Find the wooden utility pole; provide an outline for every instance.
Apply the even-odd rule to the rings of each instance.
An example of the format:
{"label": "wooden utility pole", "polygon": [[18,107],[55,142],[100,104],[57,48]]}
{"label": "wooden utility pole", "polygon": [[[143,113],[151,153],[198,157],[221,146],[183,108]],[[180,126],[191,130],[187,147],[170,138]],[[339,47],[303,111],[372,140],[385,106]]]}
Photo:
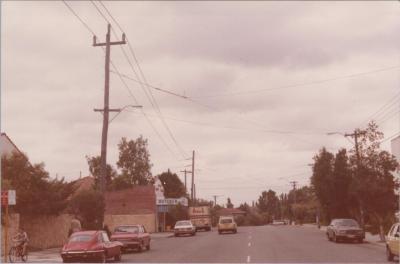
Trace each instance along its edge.
{"label": "wooden utility pole", "polygon": [[297,203],[296,198],[296,189],[297,181],[291,181],[290,183],[292,184],[293,188],[294,200],[294,204],[296,204]]}
{"label": "wooden utility pole", "polygon": [[109,112],[120,112],[120,109],[109,109],[109,86],[110,78],[109,80],[110,68],[110,51],[111,45],[119,45],[126,44],[125,35],[126,34],[122,34],[122,41],[111,42],[111,26],[109,23],[107,27],[106,43],[96,43],[96,36],[93,37],[93,46],[105,46],[105,50],[106,54],[105,59],[105,79],[104,102],[104,109],[94,109],[98,112],[103,112],[103,126],[102,131],[101,154],[101,168],[100,187],[100,191],[104,194],[106,188],[107,160],[106,162],[107,154],[107,140],[108,132],[109,116]]}
{"label": "wooden utility pole", "polygon": [[191,189],[191,199],[194,204],[195,204],[194,199],[194,176],[195,172],[194,174],[195,169],[194,171],[195,161],[195,152],[193,149],[192,156],[192,174]]}
{"label": "wooden utility pole", "polygon": [[[366,132],[355,129],[356,130],[352,133],[345,133],[344,136],[346,137],[350,137],[354,138],[354,142],[356,154],[357,167],[356,168],[356,177],[358,177],[361,163],[361,157],[359,152],[358,137],[365,134]],[[361,201],[359,201],[360,211],[360,223],[362,228],[364,229],[364,210],[363,205]]]}
{"label": "wooden utility pole", "polygon": [[185,191],[187,194],[187,175],[188,173],[192,173],[192,172],[185,169],[182,171],[179,172],[184,172],[184,181]]}

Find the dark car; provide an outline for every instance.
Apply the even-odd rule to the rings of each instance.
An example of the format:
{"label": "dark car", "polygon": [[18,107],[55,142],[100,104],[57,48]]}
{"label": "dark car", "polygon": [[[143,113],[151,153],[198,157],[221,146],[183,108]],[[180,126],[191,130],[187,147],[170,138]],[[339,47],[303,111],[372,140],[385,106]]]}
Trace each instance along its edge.
{"label": "dark car", "polygon": [[145,227],[142,225],[122,225],[118,226],[114,229],[114,233],[110,236],[112,241],[118,241],[122,243],[124,250],[129,249],[135,249],[139,251],[148,250],[150,249],[150,242],[151,238],[149,233],[147,233]]}
{"label": "dark car", "polygon": [[365,233],[363,230],[355,220],[351,219],[333,219],[327,229],[326,233],[328,240],[336,242],[336,243],[342,240],[356,241],[360,243],[362,243],[365,237]]}
{"label": "dark car", "polygon": [[102,231],[79,231],[81,232],[76,232],[71,235],[67,243],[63,247],[61,251],[61,256],[64,262],[80,262],[85,261],[96,262],[100,262],[104,263],[108,259],[113,258],[117,261],[121,260],[121,250],[122,244],[119,242],[111,242],[106,232]]}

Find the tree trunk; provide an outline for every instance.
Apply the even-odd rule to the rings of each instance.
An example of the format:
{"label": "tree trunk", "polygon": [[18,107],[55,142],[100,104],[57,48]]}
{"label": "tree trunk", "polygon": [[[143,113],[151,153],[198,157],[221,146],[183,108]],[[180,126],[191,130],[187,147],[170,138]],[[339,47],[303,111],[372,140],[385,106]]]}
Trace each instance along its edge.
{"label": "tree trunk", "polygon": [[381,242],[385,242],[385,236],[382,222],[380,219],[379,224],[379,230],[380,240]]}

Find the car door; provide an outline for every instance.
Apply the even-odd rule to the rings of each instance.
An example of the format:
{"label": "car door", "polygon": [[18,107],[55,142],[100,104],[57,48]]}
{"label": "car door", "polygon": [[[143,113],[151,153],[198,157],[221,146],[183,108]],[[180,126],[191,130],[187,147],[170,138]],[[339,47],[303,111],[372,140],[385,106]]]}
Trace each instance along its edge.
{"label": "car door", "polygon": [[400,237],[400,226],[398,223],[392,230],[391,235],[390,233],[389,244],[388,242],[391,252],[396,255],[399,255],[400,240],[399,235]]}
{"label": "car door", "polygon": [[101,232],[103,242],[104,246],[106,249],[106,254],[107,258],[109,258],[115,256],[117,254],[117,250],[118,250],[112,242],[110,241],[108,236],[107,233],[103,232]]}

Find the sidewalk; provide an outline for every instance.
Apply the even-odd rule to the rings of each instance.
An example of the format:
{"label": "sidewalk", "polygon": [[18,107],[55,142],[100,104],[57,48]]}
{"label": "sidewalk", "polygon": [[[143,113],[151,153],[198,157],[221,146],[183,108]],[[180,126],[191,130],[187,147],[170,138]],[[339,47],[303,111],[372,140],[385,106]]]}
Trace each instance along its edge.
{"label": "sidewalk", "polygon": [[[364,241],[366,241],[366,242],[382,246],[385,246],[385,242],[380,241],[380,237],[379,234],[374,235],[368,232],[366,232]],[[302,226],[306,227],[317,228],[317,225],[315,224],[303,224]],[[319,231],[326,232],[327,226],[321,226]]]}

